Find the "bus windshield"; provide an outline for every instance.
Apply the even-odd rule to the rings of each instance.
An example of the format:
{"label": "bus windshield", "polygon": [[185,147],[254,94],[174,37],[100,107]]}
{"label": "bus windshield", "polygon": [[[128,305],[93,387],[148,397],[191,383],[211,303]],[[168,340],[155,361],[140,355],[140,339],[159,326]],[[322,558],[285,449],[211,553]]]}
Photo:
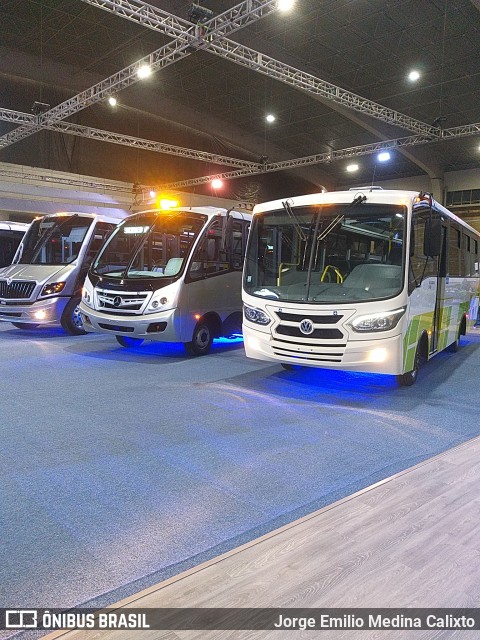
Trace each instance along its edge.
{"label": "bus windshield", "polygon": [[355,201],[351,204],[332,204],[292,207],[285,201],[283,209],[255,215],[250,234],[244,274],[244,288],[249,294],[282,301],[315,302],[344,302],[382,299],[396,296],[402,289],[405,258],[404,244],[407,207],[397,205],[369,204]]}
{"label": "bus windshield", "polygon": [[177,277],[184,268],[186,259],[196,238],[207,220],[207,216],[190,212],[177,211],[173,212],[149,212],[132,216],[119,225],[103,248],[93,265],[92,270],[94,274],[125,279]]}
{"label": "bus windshield", "polygon": [[65,265],[72,262],[77,258],[88,230],[93,222],[92,218],[73,214],[69,215],[46,216],[31,223],[23,242],[23,250],[18,262],[22,264]]}

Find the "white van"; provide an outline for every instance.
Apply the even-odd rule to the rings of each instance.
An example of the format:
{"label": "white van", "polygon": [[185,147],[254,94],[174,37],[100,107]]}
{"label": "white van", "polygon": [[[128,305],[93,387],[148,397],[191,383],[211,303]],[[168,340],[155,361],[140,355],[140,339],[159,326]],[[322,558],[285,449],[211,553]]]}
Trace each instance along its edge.
{"label": "white van", "polygon": [[129,217],[118,226],[93,263],[85,282],[80,310],[85,330],[114,334],[121,345],[126,347],[140,345],[144,339],[172,342],[183,342],[189,355],[203,355],[210,351],[214,337],[229,336],[241,332],[241,278],[248,231],[251,214],[212,207],[198,207],[146,211]]}
{"label": "white van", "polygon": [[51,325],[60,324],[68,334],[77,335],[85,333],[78,308],[83,282],[89,266],[108,235],[119,223],[118,219],[101,215],[81,213],[58,213],[35,219],[31,224],[18,248],[11,265],[0,269],[0,320],[11,322],[16,328],[29,329],[42,325]]}

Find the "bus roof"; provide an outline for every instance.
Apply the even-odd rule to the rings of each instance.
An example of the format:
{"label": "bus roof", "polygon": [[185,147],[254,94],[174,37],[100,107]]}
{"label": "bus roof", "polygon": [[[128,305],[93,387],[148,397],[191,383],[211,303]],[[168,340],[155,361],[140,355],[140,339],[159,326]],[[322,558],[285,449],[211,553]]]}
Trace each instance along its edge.
{"label": "bus roof", "polygon": [[9,231],[24,232],[28,229],[30,223],[25,223],[9,221],[0,221],[0,229]]}
{"label": "bus roof", "polygon": [[84,217],[92,219],[98,219],[101,221],[111,223],[118,225],[124,218],[119,218],[108,215],[105,215],[101,213],[93,213],[70,211],[61,211],[63,212],[49,213],[44,215],[36,216],[34,220],[45,218],[50,218],[72,216]]}

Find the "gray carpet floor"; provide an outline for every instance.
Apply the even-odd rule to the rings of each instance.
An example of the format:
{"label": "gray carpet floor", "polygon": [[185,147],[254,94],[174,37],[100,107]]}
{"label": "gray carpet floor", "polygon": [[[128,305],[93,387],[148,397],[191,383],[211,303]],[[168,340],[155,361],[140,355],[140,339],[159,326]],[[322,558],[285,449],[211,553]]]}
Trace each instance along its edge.
{"label": "gray carpet floor", "polygon": [[480,433],[479,408],[480,334],[467,335],[458,354],[442,353],[425,366],[415,387],[399,389],[392,377],[308,369],[286,372],[277,365],[245,359],[242,344],[218,343],[210,356],[188,360],[180,345],[147,344],[137,350],[124,350],[109,336],[70,337],[55,329],[25,332],[0,324],[0,542],[0,607],[67,607],[83,604],[102,607],[358,490]]}

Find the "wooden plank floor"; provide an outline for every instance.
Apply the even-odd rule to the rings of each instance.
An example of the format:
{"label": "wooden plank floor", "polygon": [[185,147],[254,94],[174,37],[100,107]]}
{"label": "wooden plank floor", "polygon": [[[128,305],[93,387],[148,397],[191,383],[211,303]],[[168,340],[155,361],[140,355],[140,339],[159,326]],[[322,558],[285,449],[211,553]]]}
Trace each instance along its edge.
{"label": "wooden plank floor", "polygon": [[[445,607],[478,606],[480,595],[480,437],[468,442],[297,521],[242,547],[149,589],[119,604],[134,607]],[[230,639],[313,638],[312,631],[185,631],[177,632],[145,631],[74,631],[49,634],[46,638],[68,640],[124,640],[130,636],[138,640],[197,640]],[[318,631],[314,634],[324,640],[400,640],[416,640],[479,637],[480,632],[456,631]]]}

